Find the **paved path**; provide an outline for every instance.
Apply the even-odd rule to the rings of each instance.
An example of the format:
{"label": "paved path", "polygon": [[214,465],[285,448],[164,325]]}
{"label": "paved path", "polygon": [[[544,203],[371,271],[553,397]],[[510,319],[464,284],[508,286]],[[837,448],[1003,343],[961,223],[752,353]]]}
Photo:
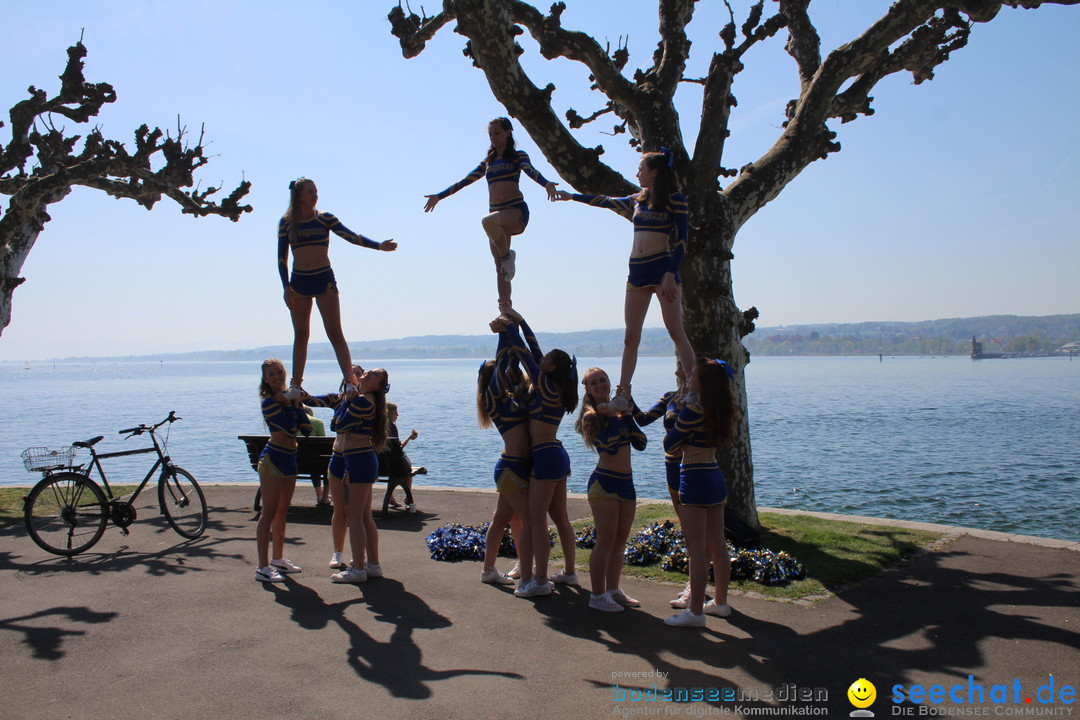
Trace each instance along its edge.
{"label": "paved path", "polygon": [[[811,606],[732,596],[733,618],[709,618],[705,631],[669,628],[663,624],[675,586],[630,580],[624,585],[645,607],[613,616],[588,610],[586,589],[561,587],[553,596],[525,601],[479,581],[479,562],[446,563],[429,560],[423,538],[447,521],[477,525],[490,518],[495,497],[483,492],[416,489],[422,514],[378,520],[385,577],[356,587],[329,582],[329,528],[313,508],[298,508],[290,515],[288,556],[306,568],[285,585],[267,586],[254,581],[253,485],[207,487],[212,522],[204,538],[184,543],[146,508],[128,537],[111,528],[93,551],[68,561],[41,552],[18,526],[0,532],[0,718],[217,718],[470,718],[736,717],[767,705],[824,717],[849,717],[846,689],[861,676],[875,684],[879,698],[870,708],[879,719],[929,706],[893,706],[894,685],[906,696],[917,686],[941,685],[962,700],[981,692],[989,715],[1080,709],[1060,702],[1062,691],[1080,687],[1080,553],[1073,549],[972,532],[839,596]],[[718,694],[714,702],[671,703],[653,697],[686,691]],[[1038,688],[1053,684],[1055,704],[1041,705]],[[579,498],[570,500],[571,516],[587,515],[587,504]],[[946,698],[936,710],[964,711]],[[1008,704],[991,704],[1004,690],[1007,685]],[[826,699],[786,701],[803,693]]]}

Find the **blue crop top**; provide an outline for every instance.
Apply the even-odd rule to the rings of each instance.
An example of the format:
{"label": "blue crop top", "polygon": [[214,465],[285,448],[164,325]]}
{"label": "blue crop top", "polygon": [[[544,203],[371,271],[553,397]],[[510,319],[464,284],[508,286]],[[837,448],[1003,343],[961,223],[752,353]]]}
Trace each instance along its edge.
{"label": "blue crop top", "polygon": [[619,417],[605,417],[594,443],[595,450],[599,453],[615,455],[621,448],[629,445],[639,451],[644,450],[647,445],[647,439],[635,420],[630,414]]}
{"label": "blue crop top", "polygon": [[334,407],[334,413],[331,423],[331,431],[338,433],[352,433],[370,436],[374,431],[376,416],[375,405],[362,394],[358,394],[350,401],[346,401],[345,394],[331,393],[326,395],[314,396],[306,396],[304,402],[310,405],[318,407]]}
{"label": "blue crop top", "polygon": [[531,419],[555,426],[559,426],[566,411],[563,404],[561,390],[539,367],[539,359],[543,357],[533,337],[528,348],[527,347],[516,324],[511,324],[500,334],[505,335],[508,343],[524,366],[534,386],[534,392],[529,402],[529,414]]}
{"label": "blue crop top", "polygon": [[453,194],[476,181],[481,177],[485,177],[489,185],[498,182],[519,182],[521,171],[543,187],[550,183],[533,167],[527,154],[522,151],[517,151],[517,164],[503,158],[497,158],[489,162],[486,158],[464,178],[436,195],[440,200]]}
{"label": "blue crop top", "polygon": [[309,436],[313,428],[307,413],[302,409],[298,409],[289,404],[283,404],[271,397],[262,399],[261,407],[264,421],[271,432],[283,432],[292,437],[296,436],[299,431],[305,436]]}
{"label": "blue crop top", "polygon": [[588,195],[574,194],[571,199],[593,206],[609,209],[629,219],[633,222],[635,232],[660,232],[674,238],[670,250],[671,257],[668,272],[677,273],[685,254],[688,237],[688,203],[683,193],[673,193],[669,197],[666,209],[661,211],[651,210],[648,205],[637,200],[637,195],[616,198],[600,195]]}
{"label": "blue crop top", "polygon": [[698,448],[715,448],[714,444],[709,437],[704,424],[704,417],[698,405],[688,402],[679,414],[672,429],[667,432],[664,441],[664,448],[667,453],[672,454],[679,452],[683,447]]}
{"label": "blue crop top", "polygon": [[315,218],[296,225],[295,241],[289,238],[289,223],[284,217],[279,221],[278,236],[278,267],[283,287],[288,286],[288,252],[290,248],[310,247],[317,246],[328,247],[330,231],[352,244],[378,250],[381,244],[345,227],[336,216],[327,212],[317,212]]}

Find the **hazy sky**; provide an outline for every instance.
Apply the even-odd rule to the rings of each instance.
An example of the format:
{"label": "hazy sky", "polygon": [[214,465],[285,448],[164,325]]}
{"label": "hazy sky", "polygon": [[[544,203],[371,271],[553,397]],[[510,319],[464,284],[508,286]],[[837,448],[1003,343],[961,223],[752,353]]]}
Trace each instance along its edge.
{"label": "hazy sky", "polygon": [[[506,112],[491,96],[484,75],[460,54],[465,40],[446,26],[419,57],[405,61],[385,19],[392,0],[313,2],[20,2],[2,2],[5,41],[0,46],[0,107],[11,108],[32,84],[55,94],[68,48],[84,34],[87,80],[112,83],[119,97],[95,120],[106,136],[133,145],[133,131],[142,123],[175,130],[178,118],[194,140],[203,124],[212,162],[199,174],[204,188],[252,180],[251,212],[235,224],[220,218],[192,219],[165,199],[153,211],[83,188],[56,205],[22,272],[11,323],[0,338],[0,360],[245,348],[291,343],[291,328],[276,269],[276,225],[288,201],[287,182],[302,174],[319,183],[321,209],[336,213],[352,230],[401,243],[395,254],[377,253],[332,239],[331,256],[341,290],[346,336],[355,341],[430,334],[482,333],[496,311],[494,273],[480,221],[488,202],[482,180],[423,214],[424,197],[463,177],[485,154],[487,121]],[[1079,312],[1080,107],[1080,9],[1050,5],[1034,11],[1003,9],[998,19],[975,27],[970,44],[938,69],[935,80],[916,87],[908,74],[889,77],[874,91],[876,115],[833,125],[844,150],[810,166],[740,232],[734,250],[735,299],[741,307],[758,306],[761,326],[819,322],[904,321],[998,314],[1038,315]],[[539,331],[620,327],[631,224],[611,213],[573,203],[548,204],[540,186],[521,180],[533,217],[526,233],[513,241],[519,257],[514,302]],[[733,90],[738,100],[724,165],[738,167],[758,158],[778,136],[784,104],[797,93],[797,74],[779,36],[750,53]],[[657,39],[656,0],[569,0],[563,24],[612,43],[629,36],[629,71],[648,65]],[[521,36],[527,66],[537,86],[554,82],[556,108],[588,115],[602,104],[579,63],[542,60],[528,35]],[[826,50],[853,38],[889,7],[885,0],[817,0],[810,8]],[[726,17],[723,2],[701,0],[690,33],[694,42],[688,76],[703,75]],[[606,162],[632,179],[638,158],[606,119],[580,132],[584,145],[604,144]],[[687,141],[692,143],[700,106],[700,85],[683,84],[678,102]],[[549,178],[558,179],[526,133],[516,139]],[[750,2],[731,0],[741,24]],[[326,341],[315,317],[311,342]],[[56,119],[75,134],[88,128]],[[656,306],[647,323],[661,324]]]}

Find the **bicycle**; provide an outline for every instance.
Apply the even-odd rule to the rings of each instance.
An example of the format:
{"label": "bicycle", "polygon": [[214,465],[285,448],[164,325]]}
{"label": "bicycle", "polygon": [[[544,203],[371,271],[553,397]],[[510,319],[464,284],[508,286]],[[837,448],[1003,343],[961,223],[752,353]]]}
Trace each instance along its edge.
{"label": "bicycle", "polygon": [[[88,550],[100,540],[110,519],[127,536],[129,527],[136,519],[135,500],[159,468],[158,497],[160,511],[174,530],[184,538],[199,538],[205,530],[208,515],[204,494],[193,476],[173,463],[167,453],[168,432],[163,440],[158,437],[157,429],[181,419],[172,410],[165,419],[154,425],[142,425],[118,431],[128,439],[149,432],[152,447],[98,454],[94,447],[104,436],[78,442],[58,451],[40,447],[28,448],[21,454],[27,471],[42,473],[43,478],[31,490],[24,500],[24,521],[31,538],[42,549],[57,555],[72,556]],[[152,468],[127,500],[120,499],[113,493],[101,463],[102,459],[155,452],[158,457]],[[92,455],[88,467],[73,464],[77,449],[88,449]],[[90,476],[96,466],[102,487]]]}

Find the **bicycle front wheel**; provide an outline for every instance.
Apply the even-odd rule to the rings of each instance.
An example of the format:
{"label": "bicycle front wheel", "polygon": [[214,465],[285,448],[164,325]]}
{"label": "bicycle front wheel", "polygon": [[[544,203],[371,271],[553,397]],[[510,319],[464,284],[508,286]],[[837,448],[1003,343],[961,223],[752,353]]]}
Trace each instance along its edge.
{"label": "bicycle front wheel", "polygon": [[208,514],[203,492],[191,474],[177,466],[164,469],[158,488],[158,493],[161,510],[169,523],[177,533],[186,538],[192,539],[200,537],[205,530]]}
{"label": "bicycle front wheel", "polygon": [[34,486],[24,503],[24,519],[27,530],[33,541],[45,551],[62,556],[73,556],[90,548],[102,537],[108,520],[108,504],[103,492],[97,484],[87,476],[71,472],[52,474]]}

